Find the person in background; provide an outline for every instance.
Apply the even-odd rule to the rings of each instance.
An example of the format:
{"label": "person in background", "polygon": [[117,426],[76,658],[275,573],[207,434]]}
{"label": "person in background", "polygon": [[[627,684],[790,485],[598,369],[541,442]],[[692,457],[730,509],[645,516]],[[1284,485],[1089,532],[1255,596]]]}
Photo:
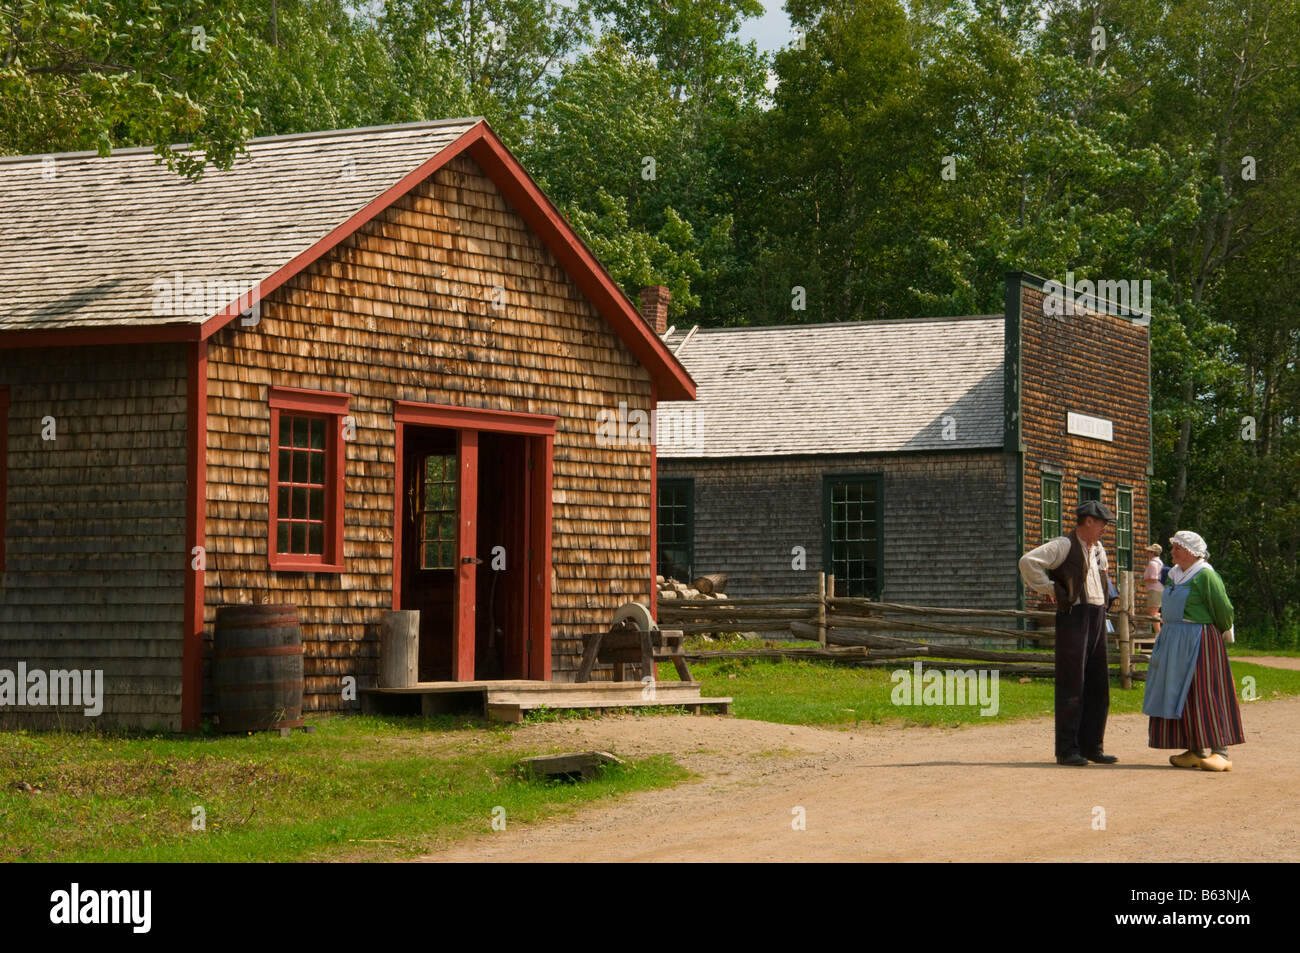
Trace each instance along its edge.
{"label": "person in background", "polygon": [[1146,548],[1151,557],[1146,567],[1143,578],[1148,594],[1148,614],[1153,620],[1153,634],[1159,635],[1160,627],[1160,616],[1161,596],[1163,592],[1164,584],[1162,580],[1162,572],[1164,565],[1161,559],[1162,549],[1161,544],[1153,543]]}
{"label": "person in background", "polygon": [[1226,746],[1243,744],[1244,736],[1234,682],[1224,644],[1231,641],[1234,613],[1221,579],[1209,563],[1207,546],[1201,536],[1191,531],[1179,531],[1170,541],[1171,567],[1162,600],[1162,628],[1153,650],[1145,685],[1143,712],[1149,715],[1149,747],[1187,749],[1169,759],[1174,766],[1220,772],[1232,770],[1232,763],[1227,757]]}
{"label": "person in background", "polygon": [[1108,592],[1111,588],[1106,553],[1099,541],[1107,525],[1114,521],[1114,514],[1098,501],[1088,499],[1075,508],[1076,526],[1069,534],[1051,540],[1021,556],[1018,569],[1026,585],[1055,603],[1055,747],[1057,764],[1085,767],[1088,763],[1113,764],[1119,759],[1102,751],[1109,704],[1109,676],[1105,622]]}

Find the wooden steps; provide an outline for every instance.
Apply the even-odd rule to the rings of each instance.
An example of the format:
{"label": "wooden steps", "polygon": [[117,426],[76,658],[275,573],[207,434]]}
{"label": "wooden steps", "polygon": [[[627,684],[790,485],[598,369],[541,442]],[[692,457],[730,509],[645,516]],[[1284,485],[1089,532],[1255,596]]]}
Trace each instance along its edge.
{"label": "wooden steps", "polygon": [[[598,682],[572,683],[520,680],[464,682],[427,682],[399,688],[362,688],[363,709],[369,711],[397,710],[416,711],[412,706],[418,699],[420,712],[431,714],[446,709],[445,704],[453,700],[473,701],[489,720],[519,723],[527,712],[541,709],[598,710],[663,706],[682,707],[693,713],[729,713],[732,698],[710,698],[701,696],[699,682],[656,682],[652,691],[640,682]],[[396,710],[391,702],[407,701]]]}

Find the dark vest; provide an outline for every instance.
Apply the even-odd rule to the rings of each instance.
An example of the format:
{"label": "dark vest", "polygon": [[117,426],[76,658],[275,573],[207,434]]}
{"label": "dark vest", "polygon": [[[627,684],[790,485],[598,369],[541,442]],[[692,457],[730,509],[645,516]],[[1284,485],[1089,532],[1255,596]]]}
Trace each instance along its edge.
{"label": "dark vest", "polygon": [[[1046,574],[1055,584],[1055,598],[1058,612],[1067,612],[1081,599],[1086,600],[1086,583],[1085,578],[1088,567],[1087,556],[1073,529],[1067,536],[1071,544],[1070,549],[1065,561],[1055,569],[1048,570]],[[1111,586],[1108,572],[1099,570],[1104,603],[1108,608],[1110,601],[1109,594]]]}

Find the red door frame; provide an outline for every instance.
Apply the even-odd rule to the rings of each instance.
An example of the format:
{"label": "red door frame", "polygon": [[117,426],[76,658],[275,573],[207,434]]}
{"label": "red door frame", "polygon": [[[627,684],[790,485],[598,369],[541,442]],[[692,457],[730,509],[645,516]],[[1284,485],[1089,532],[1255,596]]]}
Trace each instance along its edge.
{"label": "red door frame", "polygon": [[404,401],[395,401],[393,415],[395,426],[393,522],[393,609],[401,609],[403,500],[405,425],[457,430],[460,479],[455,610],[453,618],[453,681],[469,681],[474,677],[477,563],[475,521],[477,517],[478,433],[486,431],[519,435],[527,438],[531,470],[528,486],[529,542],[527,675],[534,679],[551,680],[551,600],[550,595],[553,462],[553,443],[557,417]]}

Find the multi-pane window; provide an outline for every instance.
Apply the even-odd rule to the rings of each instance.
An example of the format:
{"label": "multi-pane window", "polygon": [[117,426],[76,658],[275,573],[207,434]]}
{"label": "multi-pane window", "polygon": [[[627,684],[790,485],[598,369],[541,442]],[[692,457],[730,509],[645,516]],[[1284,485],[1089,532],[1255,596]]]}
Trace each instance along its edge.
{"label": "multi-pane window", "polygon": [[417,519],[420,535],[420,567],[427,570],[456,569],[457,487],[457,458],[455,454],[433,454],[425,457],[420,472],[419,498],[417,502]]}
{"label": "multi-pane window", "polygon": [[327,445],[327,420],[322,417],[294,416],[283,413],[279,416],[277,487],[276,554],[324,556],[325,548]]}
{"label": "multi-pane window", "polygon": [[343,535],[345,444],[341,432],[350,399],[348,395],[271,386],[267,397],[270,411],[268,557],[272,570],[343,572]]}
{"label": "multi-pane window", "polygon": [[1102,497],[1102,485],[1099,481],[1081,478],[1078,482],[1078,502],[1082,503],[1089,500],[1094,500],[1100,502]]}
{"label": "multi-pane window", "polygon": [[665,479],[659,481],[657,513],[658,555],[658,572],[666,578],[688,581],[692,578],[693,560],[693,481],[689,479]]}
{"label": "multi-pane window", "polygon": [[1116,542],[1117,564],[1119,571],[1132,571],[1133,549],[1132,504],[1132,491],[1128,489],[1118,489],[1116,501]]}
{"label": "multi-pane window", "polygon": [[1042,510],[1041,521],[1041,541],[1046,542],[1061,535],[1061,479],[1059,475],[1045,473],[1042,477],[1041,506]]}
{"label": "multi-pane window", "polygon": [[835,592],[841,596],[878,597],[882,589],[882,555],[883,551],[881,479],[877,476],[825,477],[823,490],[825,567],[835,576]]}

